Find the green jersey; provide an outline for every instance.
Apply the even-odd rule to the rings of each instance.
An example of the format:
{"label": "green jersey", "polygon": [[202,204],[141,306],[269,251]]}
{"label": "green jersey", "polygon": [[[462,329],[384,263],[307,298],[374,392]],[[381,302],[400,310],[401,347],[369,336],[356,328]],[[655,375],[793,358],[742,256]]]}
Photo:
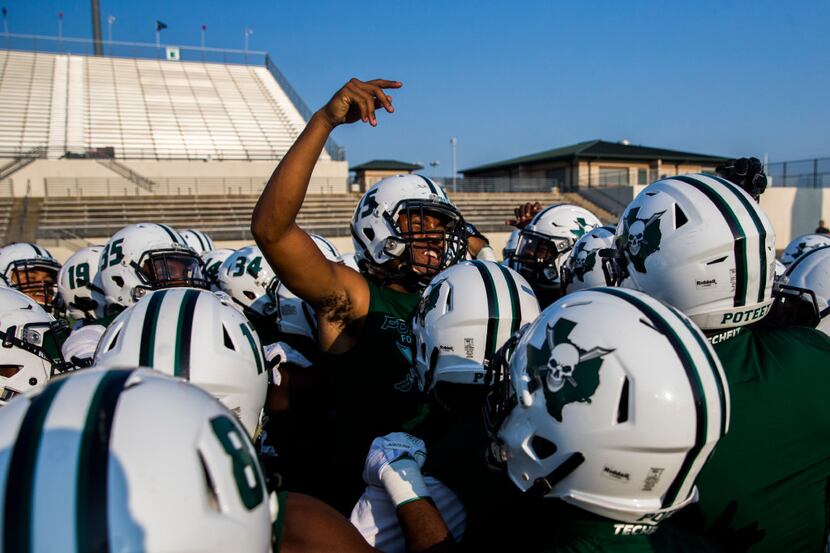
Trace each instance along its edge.
{"label": "green jersey", "polygon": [[785,329],[728,331],[710,339],[724,367],[731,395],[731,418],[729,431],[719,442],[712,457],[703,468],[697,482],[700,494],[699,510],[707,530],[727,550],[761,552],[822,551],[827,541],[830,480],[830,339],[821,332],[806,327],[794,327]]}
{"label": "green jersey", "polygon": [[[504,551],[533,549],[530,541],[539,538],[538,534],[524,531],[529,518],[524,512],[530,509],[521,493],[505,474],[488,467],[485,455],[490,443],[482,416],[480,390],[471,389],[470,398],[453,397],[454,412],[449,412],[438,402],[431,404],[425,423],[414,432],[425,440],[427,456],[422,472],[439,480],[457,494],[466,509],[466,525],[463,541],[463,551]],[[484,388],[478,386],[458,385],[473,388]]]}
{"label": "green jersey", "polygon": [[421,406],[421,398],[412,364],[412,347],[411,320],[420,299],[420,293],[401,293],[368,281],[370,296],[370,303],[361,334],[351,350],[343,354],[327,356],[326,362],[330,372],[334,397],[336,445],[335,451],[338,479],[337,486],[343,494],[334,502],[341,511],[348,512],[365,488],[361,475],[365,458],[373,438],[409,428],[406,423],[416,417]]}
{"label": "green jersey", "polygon": [[597,553],[602,552],[625,553],[661,553],[666,552],[693,553],[714,553],[720,550],[701,536],[674,526],[670,521],[664,521],[658,526],[651,526],[613,521],[564,504],[555,500],[548,500],[552,505],[547,514],[548,519],[556,523],[549,526],[547,545],[538,551],[546,553]]}

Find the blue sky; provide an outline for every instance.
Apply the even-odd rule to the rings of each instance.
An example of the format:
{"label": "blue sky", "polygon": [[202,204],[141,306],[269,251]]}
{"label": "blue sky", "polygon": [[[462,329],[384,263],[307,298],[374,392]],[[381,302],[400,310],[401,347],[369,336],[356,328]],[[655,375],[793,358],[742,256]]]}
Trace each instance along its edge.
{"label": "blue sky", "polygon": [[[440,160],[439,174],[450,174],[450,136],[458,137],[458,167],[462,168],[596,138],[723,155],[768,155],[771,161],[830,156],[830,2],[702,0],[692,2],[620,1],[543,2],[422,0],[418,2],[354,0],[338,1],[100,0],[105,37],[107,14],[117,16],[112,36],[117,40],[153,42],[155,19],[168,23],[162,42],[198,45],[200,25],[207,24],[207,46],[242,48],[244,27],[253,28],[249,48],[267,51],[313,110],[320,106],[350,77],[398,79],[406,86],[394,94],[397,114],[382,116],[376,129],[361,124],[336,130],[333,138],[345,147],[352,165],[377,157],[425,162]],[[0,0],[9,11],[10,32],[56,35],[58,11],[64,11],[64,36],[91,36],[89,1],[59,0]]]}

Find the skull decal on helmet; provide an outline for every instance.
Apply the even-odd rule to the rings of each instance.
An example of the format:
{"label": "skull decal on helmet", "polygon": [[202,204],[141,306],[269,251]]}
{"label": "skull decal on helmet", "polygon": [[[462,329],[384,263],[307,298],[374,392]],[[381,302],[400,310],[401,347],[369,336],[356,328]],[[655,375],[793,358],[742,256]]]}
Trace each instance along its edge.
{"label": "skull decal on helmet", "polygon": [[647,219],[636,218],[640,208],[634,208],[629,211],[624,222],[625,231],[621,239],[621,248],[627,253],[633,267],[639,272],[646,273],[645,260],[653,253],[659,249],[662,236],[660,229],[660,218],[665,211],[656,212]]}
{"label": "skull decal on helmet", "polygon": [[562,422],[562,412],[566,404],[580,402],[589,403],[599,385],[599,370],[603,362],[602,357],[615,350],[598,347],[594,347],[588,350],[583,349],[570,341],[569,337],[577,323],[561,317],[555,324],[547,328],[545,343],[539,348],[529,345],[528,350],[529,367],[542,367],[536,375],[544,387],[548,411],[557,421]]}

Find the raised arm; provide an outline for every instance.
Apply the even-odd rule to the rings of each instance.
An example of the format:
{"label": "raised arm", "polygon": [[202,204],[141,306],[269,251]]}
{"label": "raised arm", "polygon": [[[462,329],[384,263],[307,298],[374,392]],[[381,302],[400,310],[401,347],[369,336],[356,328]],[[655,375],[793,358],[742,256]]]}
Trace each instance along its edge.
{"label": "raised arm", "polygon": [[296,218],[304,199],[313,169],[329,135],[336,126],[361,121],[377,126],[375,110],[382,108],[390,113],[394,111],[391,97],[384,93],[384,89],[401,87],[399,82],[378,79],[366,82],[352,79],[320,110],[314,114],[304,130],[274,171],[253,212],[251,231],[264,256],[286,286],[313,307],[324,325],[328,321],[344,324],[365,313],[368,308],[368,288],[364,279],[357,273],[342,265],[328,261],[319,251],[309,236],[296,225]]}

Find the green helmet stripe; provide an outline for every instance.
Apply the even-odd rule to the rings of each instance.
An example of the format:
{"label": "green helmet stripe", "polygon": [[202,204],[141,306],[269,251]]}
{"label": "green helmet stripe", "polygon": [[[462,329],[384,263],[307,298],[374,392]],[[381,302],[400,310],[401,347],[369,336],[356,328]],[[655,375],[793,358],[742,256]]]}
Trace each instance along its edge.
{"label": "green helmet stripe", "polygon": [[196,230],[191,230],[191,231],[196,237],[203,251],[207,250],[206,244],[201,232]]}
{"label": "green helmet stripe", "polygon": [[31,551],[33,522],[34,518],[33,507],[36,462],[40,447],[46,416],[58,392],[67,380],[61,379],[52,382],[38,395],[33,398],[23,419],[10,458],[4,502],[3,539],[3,551],[27,552]]}
{"label": "green helmet stripe", "polygon": [[[726,407],[727,403],[725,389],[727,387],[722,378],[720,371],[717,370],[717,362],[711,352],[704,339],[687,318],[683,316],[678,316],[689,330],[704,353],[709,364],[712,369],[713,377],[717,386],[719,400],[721,408],[721,413],[720,436],[726,435],[727,429],[727,412]],[[673,306],[666,306],[673,311],[677,311]]]}
{"label": "green helmet stripe", "polygon": [[518,289],[515,280],[509,270],[500,264],[497,264],[507,284],[511,303],[511,309],[512,317],[510,334],[511,336],[518,331],[522,321],[521,304],[519,298]]}
{"label": "green helmet stripe", "polygon": [[162,228],[169,236],[174,243],[180,244],[181,242],[180,238],[177,239],[178,233],[174,232],[171,228],[164,224],[156,223],[156,225]]}
{"label": "green helmet stripe", "polygon": [[190,289],[185,292],[184,296],[179,308],[179,313],[177,322],[175,343],[174,376],[190,380],[190,362],[192,339],[192,329],[196,304],[201,294],[196,290]]}
{"label": "green helmet stripe", "polygon": [[[649,305],[632,294],[616,288],[596,288],[597,292],[613,295],[631,304],[645,315],[655,329],[666,337],[680,360],[687,378],[694,401],[695,411],[695,438],[693,446],[689,449],[677,474],[664,495],[662,505],[663,509],[670,506],[675,502],[680,491],[684,486],[692,468],[697,462],[701,452],[706,442],[708,423],[706,397],[699,371],[687,347],[668,322]],[[725,405],[721,404],[720,408],[722,413]]]}
{"label": "green helmet stripe", "polygon": [[472,263],[478,270],[483,280],[486,295],[488,311],[488,320],[486,332],[486,343],[484,359],[486,367],[488,365],[496,350],[499,318],[499,311],[494,280],[487,267],[482,261],[472,261]]}
{"label": "green helmet stripe", "polygon": [[258,348],[252,334],[248,328],[247,324],[243,323],[240,327],[243,334],[246,338],[254,354],[256,362],[257,370],[257,374],[261,374],[263,371],[263,361],[261,358],[261,353],[260,348]]}
{"label": "green helmet stripe", "polygon": [[139,352],[139,366],[154,368],[155,335],[158,323],[158,319],[161,303],[168,290],[162,290],[152,294],[148,301],[147,307],[145,313],[142,328]]}
{"label": "green helmet stripe", "polygon": [[121,393],[133,370],[110,370],[103,375],[96,388],[90,402],[81,438],[77,468],[76,523],[76,543],[77,551],[109,551],[108,498],[108,469],[110,453],[109,446],[115,410]]}
{"label": "green helmet stripe", "polygon": [[758,294],[758,302],[764,301],[766,288],[768,266],[766,244],[767,231],[757,213],[757,207],[751,205],[751,200],[739,192],[734,184],[726,180],[716,176],[709,176],[722,184],[733,193],[747,210],[759,235],[759,244],[760,278]]}
{"label": "green helmet stripe", "polygon": [[416,175],[419,177],[427,184],[431,192],[432,193],[437,195],[438,193],[435,186],[432,181],[428,178],[422,175]]}
{"label": "green helmet stripe", "polygon": [[724,198],[708,184],[689,176],[681,175],[670,178],[689,184],[702,193],[711,201],[721,214],[728,225],[733,236],[736,271],[736,284],[733,302],[734,307],[746,306],[747,300],[748,275],[746,234],[736,215]]}

